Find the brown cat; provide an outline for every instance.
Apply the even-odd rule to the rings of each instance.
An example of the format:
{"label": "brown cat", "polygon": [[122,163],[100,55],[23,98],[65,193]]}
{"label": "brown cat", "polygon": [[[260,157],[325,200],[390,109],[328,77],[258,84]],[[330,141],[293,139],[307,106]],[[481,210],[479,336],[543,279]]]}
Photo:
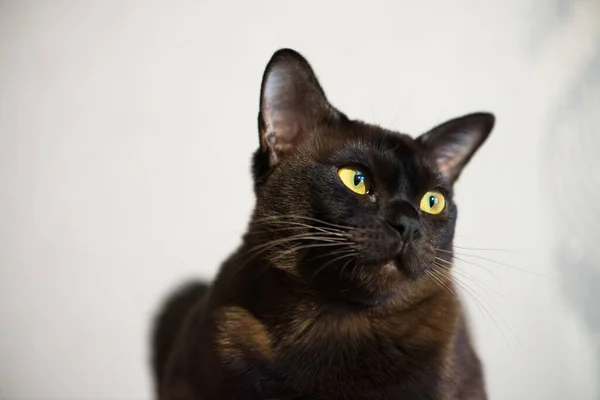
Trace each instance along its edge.
{"label": "brown cat", "polygon": [[329,103],[308,62],[292,49],[277,50],[266,68],[262,84],[259,119],[260,146],[253,158],[256,206],[241,246],[224,264],[211,287],[200,283],[188,285],[170,298],[156,322],[154,341],[154,369],[159,399],[486,399],[481,364],[471,344],[462,309],[451,274],[452,247],[457,211],[452,198],[454,181],[494,127],[494,115],[479,112],[451,120],[416,138],[348,118]]}

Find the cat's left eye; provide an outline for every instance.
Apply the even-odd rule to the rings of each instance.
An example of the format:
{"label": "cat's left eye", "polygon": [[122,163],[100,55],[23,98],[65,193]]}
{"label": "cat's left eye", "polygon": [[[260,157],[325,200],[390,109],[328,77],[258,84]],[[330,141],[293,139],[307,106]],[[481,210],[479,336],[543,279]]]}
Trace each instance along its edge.
{"label": "cat's left eye", "polygon": [[422,198],[420,204],[420,208],[421,210],[430,214],[440,214],[445,209],[446,203],[444,195],[438,191],[433,190],[426,193]]}
{"label": "cat's left eye", "polygon": [[370,187],[370,183],[368,179],[365,174],[361,171],[353,168],[347,167],[338,169],[338,175],[343,184],[355,193],[362,195],[369,193]]}

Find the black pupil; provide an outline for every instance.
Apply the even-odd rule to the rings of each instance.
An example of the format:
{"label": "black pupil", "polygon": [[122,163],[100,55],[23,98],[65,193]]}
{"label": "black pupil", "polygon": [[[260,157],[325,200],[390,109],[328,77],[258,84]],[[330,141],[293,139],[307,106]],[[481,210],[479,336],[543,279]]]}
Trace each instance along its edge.
{"label": "black pupil", "polygon": [[429,200],[429,204],[430,208],[433,208],[436,204],[437,206],[438,201],[437,197],[433,196],[435,195],[430,195]]}
{"label": "black pupil", "polygon": [[357,186],[362,182],[364,182],[364,177],[361,172],[356,172],[354,176],[354,185]]}

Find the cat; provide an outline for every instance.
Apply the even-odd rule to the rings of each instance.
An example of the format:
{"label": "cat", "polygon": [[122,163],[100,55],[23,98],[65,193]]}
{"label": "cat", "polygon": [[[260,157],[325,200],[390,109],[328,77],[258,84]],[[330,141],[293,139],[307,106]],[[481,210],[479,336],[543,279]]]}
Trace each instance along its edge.
{"label": "cat", "polygon": [[259,116],[259,149],[254,153],[252,167],[256,205],[240,247],[224,262],[213,284],[191,283],[172,295],[155,321],[153,344],[157,396],[162,400],[287,399],[486,399],[483,367],[470,339],[463,310],[450,272],[457,207],[453,200],[453,186],[464,167],[490,134],[496,121],[493,113],[475,112],[446,122],[415,138],[347,117],[329,102],[308,60],[291,48],[275,51],[265,70],[262,81]]}

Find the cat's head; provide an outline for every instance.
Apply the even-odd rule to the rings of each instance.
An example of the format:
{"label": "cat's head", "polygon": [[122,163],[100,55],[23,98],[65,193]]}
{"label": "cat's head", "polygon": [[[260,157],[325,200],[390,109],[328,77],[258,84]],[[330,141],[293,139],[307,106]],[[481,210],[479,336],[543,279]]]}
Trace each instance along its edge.
{"label": "cat's head", "polygon": [[428,275],[437,269],[448,269],[457,213],[453,198],[453,185],[464,167],[491,132],[495,118],[490,113],[474,113],[448,121],[413,139],[406,135],[350,119],[329,103],[311,67],[301,55],[285,48],[275,53],[267,66],[262,83],[259,119],[260,147],[255,154],[253,168],[257,204],[250,232],[261,237],[262,243],[256,251],[281,268],[303,279],[310,284],[355,300],[377,301],[395,292],[405,284]]}

